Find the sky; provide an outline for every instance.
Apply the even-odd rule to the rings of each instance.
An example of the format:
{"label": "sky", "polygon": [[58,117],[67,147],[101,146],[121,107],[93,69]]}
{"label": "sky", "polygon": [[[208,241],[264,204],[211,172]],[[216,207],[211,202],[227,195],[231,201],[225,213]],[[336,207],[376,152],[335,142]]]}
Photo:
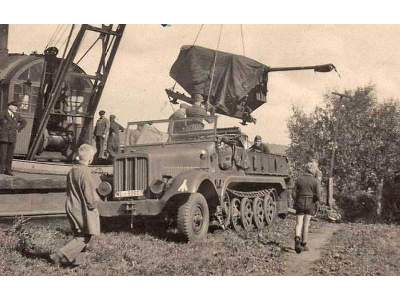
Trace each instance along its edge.
{"label": "sky", "polygon": [[[290,142],[286,125],[293,105],[298,106],[309,112],[322,103],[322,95],[334,89],[340,91],[370,84],[375,84],[379,100],[396,98],[400,89],[400,60],[397,47],[400,42],[400,25],[250,25],[242,24],[245,55],[271,67],[300,66],[332,63],[338,68],[341,78],[335,72],[325,73],[316,73],[309,71],[270,73],[267,102],[253,113],[258,123],[245,126],[239,125],[239,120],[220,116],[219,126],[239,126],[251,139],[258,133],[269,143],[286,144]],[[176,58],[182,45],[193,44],[201,25],[171,25],[163,28],[159,23],[152,25],[127,25],[98,108],[106,110],[108,114],[115,114],[121,124],[132,121],[167,118],[173,111],[164,90],[171,87],[175,83],[169,76],[169,71]],[[8,51],[29,53],[35,50],[42,53],[58,25],[10,25]],[[241,28],[239,24],[223,25],[219,50],[243,55]],[[221,25],[210,25],[204,24],[195,45],[216,49]],[[93,56],[84,58],[80,65],[87,71],[92,70],[96,64]],[[60,39],[50,43],[60,46],[67,34],[68,28],[60,30]],[[93,40],[93,36],[88,36],[85,42],[86,48]]]}

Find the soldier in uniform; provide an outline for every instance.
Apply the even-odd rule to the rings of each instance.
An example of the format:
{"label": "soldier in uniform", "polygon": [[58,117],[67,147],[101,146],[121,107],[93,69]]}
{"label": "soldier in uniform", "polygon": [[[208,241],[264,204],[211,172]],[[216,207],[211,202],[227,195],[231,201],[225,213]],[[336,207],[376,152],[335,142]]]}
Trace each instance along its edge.
{"label": "soldier in uniform", "polygon": [[105,159],[105,149],[107,139],[109,132],[110,124],[109,120],[105,117],[105,112],[106,111],[102,110],[99,113],[99,118],[96,123],[94,131],[94,135],[96,142],[97,154],[98,158],[103,159]]}
{"label": "soldier in uniform", "polygon": [[124,127],[120,125],[120,124],[116,122],[116,116],[114,115],[110,115],[110,125],[109,134],[107,142],[107,150],[109,154],[111,160],[114,160],[115,157],[119,151],[120,145],[119,133],[124,131]]}
{"label": "soldier in uniform", "polygon": [[256,135],[254,139],[254,143],[249,149],[249,151],[253,151],[260,152],[268,154],[270,153],[270,151],[267,145],[267,144],[262,142],[262,139],[260,135]]}
{"label": "soldier in uniform", "polygon": [[17,112],[18,108],[21,103],[17,101],[13,101],[8,104],[8,108],[5,112],[0,112],[0,174],[4,174],[8,175],[13,176],[12,169],[12,161],[15,148],[17,133],[21,131],[26,125],[26,120],[21,117]]}
{"label": "soldier in uniform", "polygon": [[173,113],[169,118],[170,121],[169,126],[168,132],[171,132],[173,127],[174,134],[175,133],[183,132],[186,128],[186,122],[184,121],[179,121],[175,122],[173,121],[180,120],[184,120],[186,117],[186,105],[182,104],[180,104],[180,108]]}
{"label": "soldier in uniform", "polygon": [[189,124],[188,122],[187,130],[201,130],[205,127],[204,126],[203,120],[207,120],[208,114],[205,108],[202,107],[203,97],[201,94],[194,94],[193,96],[194,102],[194,104],[186,109],[186,117],[189,118],[196,118],[196,120],[192,120]]}
{"label": "soldier in uniform", "polygon": [[225,137],[218,139],[217,143],[218,161],[219,165],[222,170],[227,170],[232,168],[233,152],[233,151],[232,147],[228,144],[229,140]]}
{"label": "soldier in uniform", "polygon": [[296,210],[295,246],[296,253],[301,253],[301,251],[307,251],[308,230],[312,214],[313,214],[316,205],[320,200],[320,186],[319,182],[315,176],[315,169],[313,163],[309,162],[306,165],[304,173],[299,176],[295,182],[294,193],[295,193],[294,197],[295,201],[294,206]]}
{"label": "soldier in uniform", "polygon": [[79,160],[79,165],[73,167],[69,172],[67,176],[67,200],[65,206],[67,217],[70,223],[74,236],[74,238],[61,248],[50,256],[50,260],[57,265],[69,265],[78,266],[82,261],[82,254],[88,247],[94,236],[100,235],[100,222],[99,213],[96,207],[96,202],[100,200],[98,193],[97,195],[95,180],[88,166],[93,160],[96,151],[93,146],[87,144],[83,144],[78,148]]}

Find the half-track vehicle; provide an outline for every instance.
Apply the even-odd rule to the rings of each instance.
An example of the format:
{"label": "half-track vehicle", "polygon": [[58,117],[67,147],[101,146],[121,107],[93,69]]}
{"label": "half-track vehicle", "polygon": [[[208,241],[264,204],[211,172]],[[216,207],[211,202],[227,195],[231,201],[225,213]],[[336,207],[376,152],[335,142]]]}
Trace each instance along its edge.
{"label": "half-track vehicle", "polygon": [[238,127],[217,128],[217,117],[209,117],[202,120],[198,118],[188,118],[173,120],[158,120],[142,122],[128,122],[124,145],[113,166],[113,179],[103,180],[98,189],[103,198],[98,206],[101,217],[129,216],[133,217],[160,216],[165,215],[175,218],[179,233],[187,240],[201,239],[207,234],[210,224],[220,225],[223,229],[232,226],[236,230],[244,230],[249,231],[262,228],[272,223],[276,216],[286,217],[288,209],[288,192],[289,174],[288,161],[285,156],[258,152],[246,149],[247,137]]}

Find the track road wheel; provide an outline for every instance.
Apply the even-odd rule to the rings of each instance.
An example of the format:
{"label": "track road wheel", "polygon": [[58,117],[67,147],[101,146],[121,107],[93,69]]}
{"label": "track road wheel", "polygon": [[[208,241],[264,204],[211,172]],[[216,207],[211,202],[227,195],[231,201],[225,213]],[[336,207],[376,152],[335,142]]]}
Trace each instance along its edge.
{"label": "track road wheel", "polygon": [[240,209],[241,221],[244,228],[247,232],[251,231],[253,228],[253,218],[254,214],[253,211],[253,207],[251,199],[244,197],[241,201]]}
{"label": "track road wheel", "polygon": [[224,228],[222,229],[226,229],[229,227],[231,220],[231,203],[230,198],[228,194],[228,192],[226,192],[223,199],[222,204],[221,210],[222,216],[222,224]]}
{"label": "track road wheel", "polygon": [[257,228],[257,229],[262,230],[265,226],[265,219],[264,204],[263,199],[259,197],[255,197],[253,201],[253,205],[254,221]]}
{"label": "track road wheel", "polygon": [[241,225],[241,221],[240,223],[241,218],[240,213],[240,201],[238,198],[234,198],[231,201],[231,203],[230,207],[231,211],[230,216],[231,214],[231,219],[232,225],[235,231],[238,232],[243,231],[243,227]]}
{"label": "track road wheel", "polygon": [[209,222],[209,211],[206,199],[199,193],[195,193],[189,195],[185,201],[178,209],[177,220],[177,224],[178,230],[185,240],[190,241],[198,240],[204,238],[208,232]]}
{"label": "track road wheel", "polygon": [[269,193],[265,195],[264,200],[264,210],[266,223],[267,225],[271,225],[276,215],[276,202],[273,193]]}

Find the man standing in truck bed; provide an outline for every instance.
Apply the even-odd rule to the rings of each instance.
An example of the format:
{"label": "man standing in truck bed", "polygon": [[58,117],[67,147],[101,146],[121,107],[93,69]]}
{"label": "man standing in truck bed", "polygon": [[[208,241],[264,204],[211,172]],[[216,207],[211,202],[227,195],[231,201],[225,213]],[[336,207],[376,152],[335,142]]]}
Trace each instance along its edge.
{"label": "man standing in truck bed", "polygon": [[107,139],[109,132],[110,124],[109,120],[105,117],[105,112],[106,111],[102,110],[99,113],[99,118],[96,123],[94,131],[94,136],[96,141],[97,155],[99,159],[105,159],[105,152]]}
{"label": "man standing in truck bed", "polygon": [[124,127],[119,124],[116,120],[116,116],[114,115],[110,115],[110,127],[109,134],[107,142],[107,150],[109,154],[109,158],[112,162],[118,153],[120,148],[120,142],[119,133],[124,131]]}

